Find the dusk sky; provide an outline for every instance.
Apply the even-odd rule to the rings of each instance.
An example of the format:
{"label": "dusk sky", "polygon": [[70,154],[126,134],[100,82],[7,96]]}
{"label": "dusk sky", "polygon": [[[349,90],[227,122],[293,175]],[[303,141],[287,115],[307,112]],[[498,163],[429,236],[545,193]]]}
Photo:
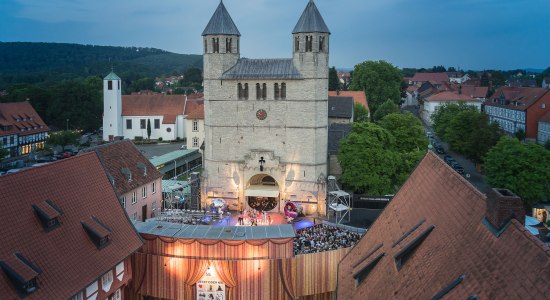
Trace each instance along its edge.
{"label": "dusk sky", "polygon": [[[478,70],[487,69],[546,68],[550,66],[550,0],[384,0],[315,0],[331,32],[330,64],[340,68],[351,68],[356,64],[366,60],[385,60],[399,67],[429,67],[440,65]],[[0,41],[54,42],[122,46],[153,47],[184,54],[202,54],[201,33],[219,3],[219,0],[184,1],[178,0],[1,0],[0,5]],[[291,56],[291,32],[306,5],[308,0],[225,0],[224,3],[241,33],[241,56],[251,58],[282,58]]]}

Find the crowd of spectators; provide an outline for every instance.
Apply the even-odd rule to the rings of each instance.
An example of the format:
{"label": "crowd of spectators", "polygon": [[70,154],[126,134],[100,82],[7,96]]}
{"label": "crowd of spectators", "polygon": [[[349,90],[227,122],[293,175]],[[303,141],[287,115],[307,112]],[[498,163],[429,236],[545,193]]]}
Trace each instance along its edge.
{"label": "crowd of spectators", "polygon": [[294,255],[312,253],[335,250],[337,249],[351,247],[357,243],[361,237],[361,234],[324,224],[319,224],[314,226],[296,231],[296,236],[294,240]]}

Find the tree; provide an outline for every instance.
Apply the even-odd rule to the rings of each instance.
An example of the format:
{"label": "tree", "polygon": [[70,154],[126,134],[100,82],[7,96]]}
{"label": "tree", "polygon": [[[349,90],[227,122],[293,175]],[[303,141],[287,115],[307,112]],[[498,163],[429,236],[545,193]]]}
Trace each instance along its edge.
{"label": "tree", "polygon": [[550,151],[550,140],[547,140],[544,145],[545,149],[549,151]]}
{"label": "tree", "polygon": [[66,146],[71,145],[77,145],[79,142],[80,134],[75,131],[69,130],[63,130],[65,131],[61,131],[50,133],[50,134],[48,138],[47,143],[53,146],[56,145],[61,146],[63,151],[64,151]]}
{"label": "tree", "polygon": [[1,160],[6,157],[9,153],[9,151],[3,148],[3,145],[1,139],[0,142],[0,160]]}
{"label": "tree", "polygon": [[386,115],[379,123],[381,127],[387,130],[395,137],[396,143],[396,149],[400,152],[410,152],[424,150],[428,148],[428,139],[426,136],[423,125],[418,118],[411,113],[407,112],[408,113],[394,113]]}
{"label": "tree", "polygon": [[369,113],[368,111],[362,104],[358,103],[354,103],[354,122],[368,122],[369,120]]}
{"label": "tree", "polygon": [[366,61],[355,66],[354,68],[350,90],[358,90],[365,91],[368,100],[371,113],[375,113],[380,105],[389,99],[396,104],[399,104],[401,100],[401,83],[403,79],[400,70],[389,63],[384,61]]}
{"label": "tree", "polygon": [[526,136],[525,130],[521,128],[517,130],[514,134],[514,135],[517,139],[521,141],[525,140]]}
{"label": "tree", "polygon": [[381,105],[379,107],[375,112],[373,115],[373,121],[377,121],[381,120],[384,116],[394,113],[398,113],[399,111],[399,106],[396,104],[390,99],[389,99]]}
{"label": "tree", "polygon": [[488,182],[494,187],[509,189],[522,198],[527,205],[531,205],[540,201],[546,200],[550,198],[550,156],[550,151],[545,150],[543,146],[532,143],[523,143],[516,139],[504,136],[487,154],[485,160],[485,169]]}
{"label": "tree", "polygon": [[444,138],[447,131],[447,129],[450,124],[452,119],[459,113],[465,110],[478,110],[473,106],[468,106],[462,103],[458,104],[448,104],[441,106],[433,113],[431,117],[433,125],[432,127],[439,138]]}
{"label": "tree", "polygon": [[203,79],[202,77],[202,73],[201,69],[193,67],[191,67],[186,70],[184,74],[184,81],[187,83],[202,83]]}
{"label": "tree", "polygon": [[150,139],[151,133],[151,123],[149,118],[147,121],[147,129],[146,127],[148,139]]}
{"label": "tree", "polygon": [[329,91],[335,91],[339,89],[339,84],[340,84],[337,71],[335,67],[334,66],[329,69],[329,76],[328,74],[329,82],[329,87],[328,85]]}

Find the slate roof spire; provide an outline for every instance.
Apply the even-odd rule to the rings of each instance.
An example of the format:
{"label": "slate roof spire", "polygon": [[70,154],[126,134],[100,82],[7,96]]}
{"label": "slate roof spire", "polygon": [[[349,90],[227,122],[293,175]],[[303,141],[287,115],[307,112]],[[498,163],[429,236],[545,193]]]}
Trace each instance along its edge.
{"label": "slate roof spire", "polygon": [[207,25],[202,34],[202,36],[209,35],[235,35],[239,36],[241,35],[228,12],[225,7],[222,0],[220,3]]}
{"label": "slate roof spire", "polygon": [[310,33],[314,32],[321,33],[330,33],[330,32],[322,17],[315,4],[313,0],[310,0],[294,29],[292,33],[294,34],[299,33]]}

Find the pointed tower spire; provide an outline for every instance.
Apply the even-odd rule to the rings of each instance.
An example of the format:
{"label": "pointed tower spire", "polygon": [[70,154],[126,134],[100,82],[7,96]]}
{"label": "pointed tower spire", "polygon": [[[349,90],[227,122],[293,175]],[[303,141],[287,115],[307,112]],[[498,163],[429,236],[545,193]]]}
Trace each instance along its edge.
{"label": "pointed tower spire", "polygon": [[299,20],[294,29],[292,33],[294,34],[299,33],[330,33],[330,32],[322,17],[313,0],[310,0]]}
{"label": "pointed tower spire", "polygon": [[220,3],[207,25],[202,34],[203,36],[210,35],[234,35],[239,36],[241,35],[239,31],[233,21],[230,15],[226,9],[222,0]]}

